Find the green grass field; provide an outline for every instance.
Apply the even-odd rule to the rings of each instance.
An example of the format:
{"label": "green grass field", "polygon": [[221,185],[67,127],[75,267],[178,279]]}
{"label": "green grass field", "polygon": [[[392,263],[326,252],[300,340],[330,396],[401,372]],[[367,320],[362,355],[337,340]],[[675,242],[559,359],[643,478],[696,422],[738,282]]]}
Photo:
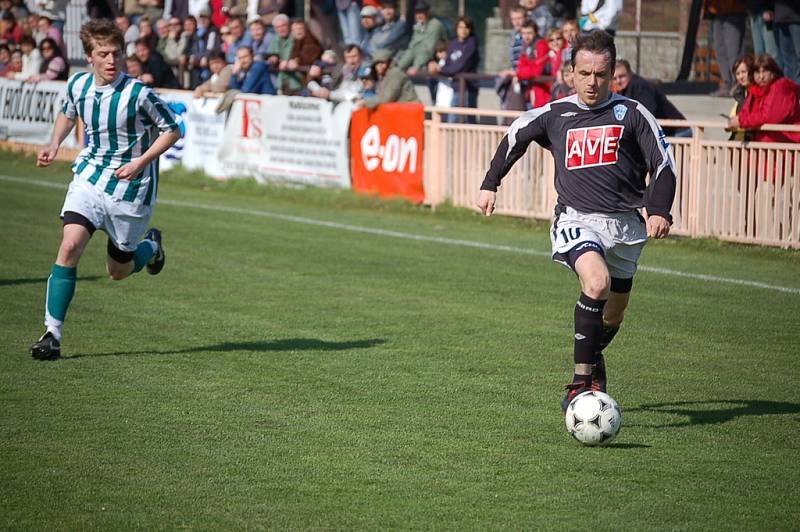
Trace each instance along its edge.
{"label": "green grass field", "polygon": [[[61,237],[57,216],[70,175],[67,164],[36,170],[31,157],[0,154],[0,207],[5,225],[0,238],[0,529],[292,529],[797,530],[800,520],[798,359],[800,253],[679,238],[648,244],[623,330],[607,352],[610,392],[622,406],[625,424],[615,442],[607,448],[583,448],[567,434],[558,404],[571,373],[572,312],[579,289],[573,275],[548,261],[547,225],[444,208],[436,211],[333,191],[261,187],[243,182],[216,184],[195,175],[173,174],[163,179],[154,224],[164,230],[168,266],[157,278],[143,273],[118,283],[104,275],[105,236],[98,232],[80,264],[78,289],[65,326],[64,358],[54,362],[34,362],[26,350],[41,332],[45,283]],[[655,272],[654,268],[759,283],[755,285]],[[510,248],[469,247],[464,241]]]}

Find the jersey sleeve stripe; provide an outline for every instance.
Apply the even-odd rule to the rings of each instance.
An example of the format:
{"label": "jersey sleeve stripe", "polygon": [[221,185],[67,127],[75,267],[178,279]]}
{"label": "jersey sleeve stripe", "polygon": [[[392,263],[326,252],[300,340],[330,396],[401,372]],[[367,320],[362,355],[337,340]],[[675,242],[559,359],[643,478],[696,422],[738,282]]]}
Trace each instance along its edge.
{"label": "jersey sleeve stripe", "polygon": [[528,111],[514,121],[509,128],[507,135],[508,139],[508,147],[506,155],[507,160],[517,142],[517,133],[522,129],[527,126],[537,118],[552,108],[549,102],[545,106]]}
{"label": "jersey sleeve stripe", "polygon": [[651,176],[654,181],[657,180],[661,173],[667,166],[675,173],[675,164],[673,156],[669,146],[664,139],[664,135],[655,118],[641,103],[637,102],[636,108],[646,120],[653,134],[653,139],[661,155],[661,160],[655,172],[655,175]]}
{"label": "jersey sleeve stripe", "polygon": [[147,94],[147,98],[159,114],[165,123],[168,129],[173,130],[179,127],[172,113],[166,109],[164,102],[155,96],[152,92],[148,91]]}

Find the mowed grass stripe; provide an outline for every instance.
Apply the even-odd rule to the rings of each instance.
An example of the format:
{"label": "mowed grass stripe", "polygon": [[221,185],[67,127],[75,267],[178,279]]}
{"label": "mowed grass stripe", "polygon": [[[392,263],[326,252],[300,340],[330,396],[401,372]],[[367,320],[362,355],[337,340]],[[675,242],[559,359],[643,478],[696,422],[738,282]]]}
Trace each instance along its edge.
{"label": "mowed grass stripe", "polygon": [[[277,219],[290,222],[323,227],[343,231],[349,231],[386,237],[429,242],[495,251],[515,253],[550,258],[550,252],[481,242],[425,235],[360,226],[259,210],[165,199],[160,199],[161,204],[184,208],[208,210]],[[778,291],[783,293],[800,295],[800,288],[782,286],[756,281],[718,276],[649,266],[640,266],[639,271],[703,281],[732,284],[753,288]],[[52,188],[64,188],[52,182],[23,179],[0,175],[0,179],[10,181]]]}

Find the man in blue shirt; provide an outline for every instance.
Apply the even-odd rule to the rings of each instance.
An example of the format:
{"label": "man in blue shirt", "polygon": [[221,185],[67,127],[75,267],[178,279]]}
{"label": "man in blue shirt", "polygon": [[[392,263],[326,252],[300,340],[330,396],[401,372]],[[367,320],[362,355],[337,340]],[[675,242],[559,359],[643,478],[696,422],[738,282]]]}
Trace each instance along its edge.
{"label": "man in blue shirt", "polygon": [[245,93],[275,95],[276,91],[271,81],[267,63],[254,60],[253,51],[248,47],[240,47],[236,52],[236,60],[233,66],[233,75],[231,78],[229,87]]}

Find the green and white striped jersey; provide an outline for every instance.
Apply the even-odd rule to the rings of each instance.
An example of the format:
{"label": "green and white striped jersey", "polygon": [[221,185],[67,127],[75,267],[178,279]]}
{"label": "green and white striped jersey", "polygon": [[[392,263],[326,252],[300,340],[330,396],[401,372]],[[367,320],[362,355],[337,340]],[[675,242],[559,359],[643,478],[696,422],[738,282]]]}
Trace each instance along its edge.
{"label": "green and white striped jersey", "polygon": [[88,144],[81,152],[72,167],[76,176],[103,190],[112,197],[125,201],[149,205],[154,202],[157,188],[158,160],[151,162],[141,174],[130,180],[118,179],[114,174],[117,169],[144,153],[161,132],[168,132],[179,127],[171,110],[151,89],[141,82],[121,73],[114,82],[103,86],[96,86],[91,72],[80,72],[71,76],[68,82],[66,100],[61,111],[70,119],[81,118],[85,126],[85,133]]}

